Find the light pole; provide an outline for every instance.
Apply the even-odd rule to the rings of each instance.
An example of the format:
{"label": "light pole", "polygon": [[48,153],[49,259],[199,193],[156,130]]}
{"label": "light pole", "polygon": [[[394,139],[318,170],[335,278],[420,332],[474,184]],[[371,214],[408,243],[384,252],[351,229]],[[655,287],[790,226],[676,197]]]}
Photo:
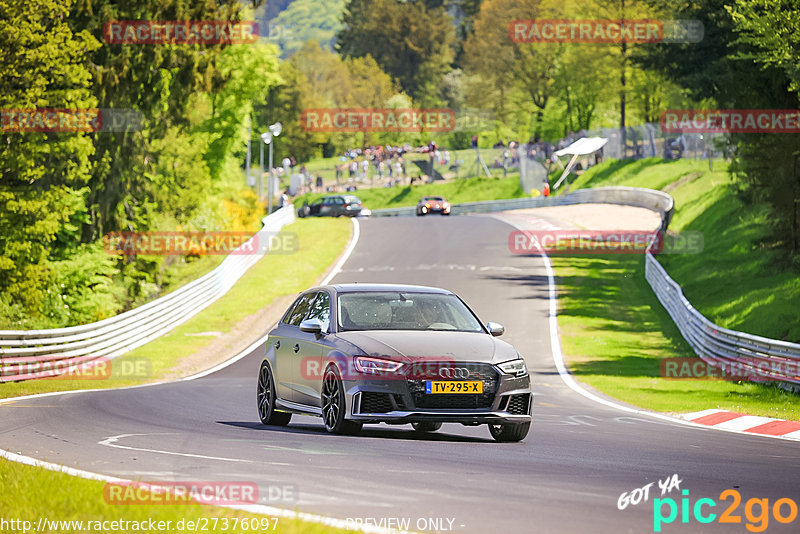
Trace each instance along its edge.
{"label": "light pole", "polygon": [[[279,136],[282,130],[282,126],[280,122],[276,122],[268,127],[268,131],[261,134],[261,139],[264,144],[269,145],[269,172],[267,188],[268,206],[268,214],[272,213],[272,193],[274,188],[273,183],[273,142],[272,144],[273,138]],[[261,146],[261,161],[262,177],[263,175],[263,144]],[[259,198],[261,198],[260,189],[259,185]]]}

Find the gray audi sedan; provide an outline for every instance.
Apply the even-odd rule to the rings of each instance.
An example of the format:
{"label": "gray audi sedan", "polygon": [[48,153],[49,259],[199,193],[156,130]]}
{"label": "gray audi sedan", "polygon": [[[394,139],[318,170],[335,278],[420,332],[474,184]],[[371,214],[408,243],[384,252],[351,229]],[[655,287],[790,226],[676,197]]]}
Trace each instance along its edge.
{"label": "gray audi sedan", "polygon": [[443,289],[419,286],[374,284],[342,284],[317,287],[303,292],[288,309],[268,337],[266,354],[260,366],[257,385],[258,411],[261,422],[268,425],[288,425],[293,414],[315,415],[321,417],[327,430],[333,433],[357,433],[365,423],[411,424],[417,432],[434,432],[447,422],[473,426],[488,424],[491,435],[498,441],[519,441],[525,438],[531,425],[532,399],[529,376],[525,362],[513,346],[496,338],[505,332],[501,325],[491,322],[483,325],[472,310],[455,294]]}

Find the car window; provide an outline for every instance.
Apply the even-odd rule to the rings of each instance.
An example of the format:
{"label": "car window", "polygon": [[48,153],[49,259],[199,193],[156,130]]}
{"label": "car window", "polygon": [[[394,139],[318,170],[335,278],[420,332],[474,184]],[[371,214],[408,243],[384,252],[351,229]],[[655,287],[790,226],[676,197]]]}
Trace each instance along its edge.
{"label": "car window", "polygon": [[470,332],[484,332],[481,324],[464,303],[454,295],[422,293],[382,292],[343,293],[338,299],[338,325],[343,331],[354,330],[444,330]]}
{"label": "car window", "polygon": [[323,203],[323,199],[318,199],[314,201],[313,201],[311,205],[315,205],[313,206],[319,205]]}
{"label": "car window", "polygon": [[328,332],[330,317],[330,299],[326,291],[322,291],[318,293],[316,298],[311,305],[308,315],[308,319],[314,318],[319,319],[323,326],[322,329],[323,332]]}
{"label": "car window", "polygon": [[305,317],[310,307],[311,301],[317,293],[309,293],[300,297],[288,317],[285,323],[294,326],[298,326]]}
{"label": "car window", "polygon": [[335,197],[327,197],[323,199],[323,204],[326,205],[331,205],[335,204]]}
{"label": "car window", "polygon": [[339,205],[343,205],[345,202],[343,198],[341,197],[336,197],[333,199],[333,203]]}

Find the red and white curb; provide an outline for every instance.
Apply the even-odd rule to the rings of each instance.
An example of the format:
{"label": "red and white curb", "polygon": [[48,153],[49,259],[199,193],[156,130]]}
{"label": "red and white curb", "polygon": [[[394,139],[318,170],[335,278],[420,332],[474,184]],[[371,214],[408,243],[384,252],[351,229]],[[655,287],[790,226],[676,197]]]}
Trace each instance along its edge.
{"label": "red and white curb", "polygon": [[681,414],[680,417],[693,423],[730,431],[779,437],[800,440],[800,422],[758,416],[746,415],[719,409],[710,409],[686,414]]}

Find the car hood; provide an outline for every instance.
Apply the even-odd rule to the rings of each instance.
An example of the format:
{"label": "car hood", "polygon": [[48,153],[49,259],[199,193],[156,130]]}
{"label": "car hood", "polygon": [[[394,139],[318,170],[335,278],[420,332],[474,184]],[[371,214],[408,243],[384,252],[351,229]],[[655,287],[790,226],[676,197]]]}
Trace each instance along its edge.
{"label": "car hood", "polygon": [[338,337],[355,346],[363,355],[370,356],[395,358],[409,360],[420,358],[442,358],[446,360],[490,363],[494,364],[518,358],[518,353],[513,346],[487,334],[481,333],[434,331],[396,331],[358,331],[337,333]]}

